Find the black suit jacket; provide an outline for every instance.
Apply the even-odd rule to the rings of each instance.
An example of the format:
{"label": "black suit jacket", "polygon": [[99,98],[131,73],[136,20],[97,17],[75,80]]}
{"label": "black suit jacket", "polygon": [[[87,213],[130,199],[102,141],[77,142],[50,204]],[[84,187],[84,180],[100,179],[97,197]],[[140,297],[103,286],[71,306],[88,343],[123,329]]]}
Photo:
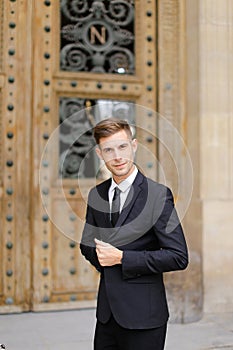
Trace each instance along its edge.
{"label": "black suit jacket", "polygon": [[[82,253],[101,274],[97,305],[97,319],[103,323],[108,321],[112,313],[117,322],[122,326],[129,329],[145,329],[158,327],[166,323],[168,318],[168,310],[162,272],[186,269],[188,262],[188,255],[187,248],[181,225],[175,211],[172,193],[168,188],[147,178],[142,173],[138,172],[116,226],[113,228],[110,222],[108,192],[111,182],[111,178],[92,189],[89,194],[85,226],[80,247]],[[108,267],[100,266],[95,249],[94,239],[95,237],[111,244],[123,250],[122,264]]]}

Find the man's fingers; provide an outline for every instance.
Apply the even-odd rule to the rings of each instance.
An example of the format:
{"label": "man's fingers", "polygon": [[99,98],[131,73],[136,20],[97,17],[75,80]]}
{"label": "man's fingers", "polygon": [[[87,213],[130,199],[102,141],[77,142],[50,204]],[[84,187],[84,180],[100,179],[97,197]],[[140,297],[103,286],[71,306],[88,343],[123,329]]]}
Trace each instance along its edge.
{"label": "man's fingers", "polygon": [[112,247],[110,244],[99,240],[95,238],[94,240],[96,244],[97,247],[109,247],[107,248]]}

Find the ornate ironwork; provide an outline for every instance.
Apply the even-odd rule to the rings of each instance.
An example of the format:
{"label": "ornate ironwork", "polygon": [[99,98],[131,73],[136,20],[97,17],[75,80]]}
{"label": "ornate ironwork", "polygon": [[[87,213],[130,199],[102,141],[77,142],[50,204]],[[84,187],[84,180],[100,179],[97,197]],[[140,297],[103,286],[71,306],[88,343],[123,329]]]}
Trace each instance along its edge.
{"label": "ornate ironwork", "polygon": [[92,132],[93,127],[97,122],[110,116],[128,120],[132,124],[134,124],[135,113],[134,108],[134,104],[122,101],[110,100],[90,100],[78,98],[72,98],[62,97],[60,100],[60,130],[59,134],[60,142],[60,155],[59,168],[60,176],[64,178],[73,178],[98,177],[102,178],[105,177],[103,169],[100,169],[100,165],[95,153],[95,143]]}
{"label": "ornate ironwork", "polygon": [[68,0],[61,0],[61,36],[60,69],[66,71],[84,71],[106,73],[134,74],[135,70],[134,63],[134,1],[128,0]]}

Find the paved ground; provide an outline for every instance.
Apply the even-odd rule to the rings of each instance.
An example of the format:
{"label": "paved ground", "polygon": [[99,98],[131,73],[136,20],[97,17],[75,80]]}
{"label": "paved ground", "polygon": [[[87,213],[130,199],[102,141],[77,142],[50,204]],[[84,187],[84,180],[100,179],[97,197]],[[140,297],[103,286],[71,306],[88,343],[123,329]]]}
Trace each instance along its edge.
{"label": "paved ground", "polygon": [[[5,344],[7,350],[88,350],[92,350],[92,339],[95,322],[95,309],[88,310],[66,311],[60,312],[38,313],[28,313],[9,315],[0,315],[0,343]],[[173,324],[169,324],[166,345],[166,350],[212,350],[216,349],[227,350],[233,350],[233,313],[226,313],[224,314],[213,314],[205,315],[201,321],[195,323],[183,325]]]}

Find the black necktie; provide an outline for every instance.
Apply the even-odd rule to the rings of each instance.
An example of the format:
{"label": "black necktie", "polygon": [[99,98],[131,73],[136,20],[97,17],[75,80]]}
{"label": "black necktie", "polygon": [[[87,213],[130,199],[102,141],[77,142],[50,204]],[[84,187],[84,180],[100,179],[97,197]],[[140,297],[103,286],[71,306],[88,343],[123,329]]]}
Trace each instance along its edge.
{"label": "black necktie", "polygon": [[121,190],[117,187],[115,187],[115,190],[112,203],[111,218],[112,225],[115,226],[119,216],[120,210],[120,196]]}

